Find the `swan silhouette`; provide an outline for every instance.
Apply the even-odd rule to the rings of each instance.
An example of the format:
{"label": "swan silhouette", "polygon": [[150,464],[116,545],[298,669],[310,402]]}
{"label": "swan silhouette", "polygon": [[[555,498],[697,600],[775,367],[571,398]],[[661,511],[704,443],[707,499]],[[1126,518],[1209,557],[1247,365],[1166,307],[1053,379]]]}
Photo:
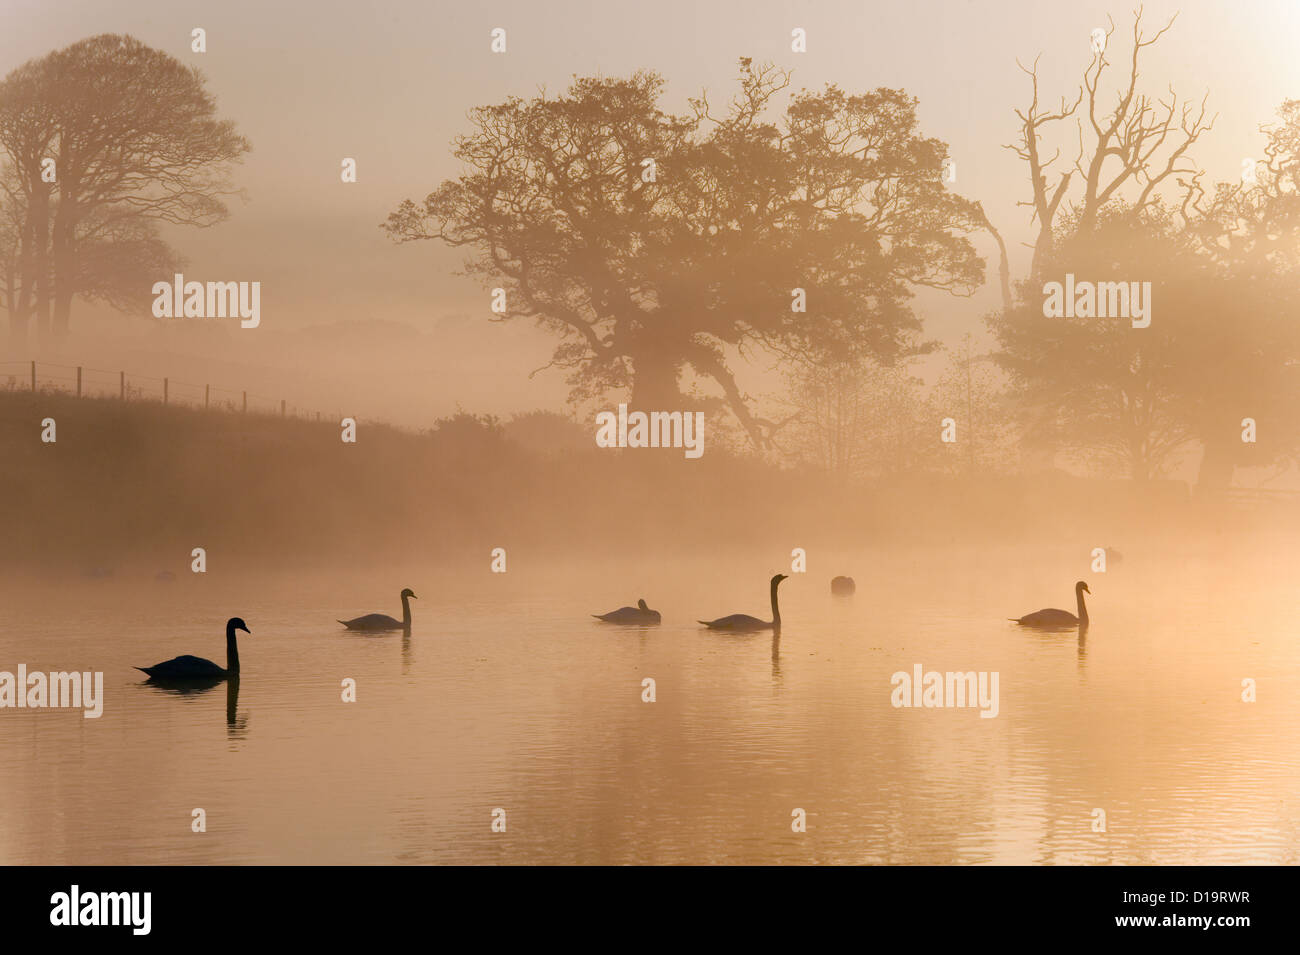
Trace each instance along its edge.
{"label": "swan silhouette", "polygon": [[644,599],[639,599],[636,607],[625,606],[605,614],[591,616],[604,622],[624,624],[660,624],[661,616],[659,612],[649,608]]}
{"label": "swan silhouette", "polygon": [[409,630],[411,626],[411,613],[409,605],[409,599],[418,599],[411,589],[402,589],[400,596],[403,608],[403,620],[398,620],[385,614],[375,613],[365,615],[349,620],[337,620],[350,630],[377,632],[378,631]]}
{"label": "swan silhouette", "polygon": [[746,614],[735,614],[709,621],[701,620],[697,621],[710,629],[735,632],[748,632],[771,629],[779,632],[781,624],[777,595],[777,587],[782,580],[787,579],[787,575],[777,574],[771,578],[770,585],[771,608],[773,617],[772,621],[765,621]]}
{"label": "swan silhouette", "polygon": [[1066,611],[1053,608],[1043,609],[1019,618],[1007,618],[1023,626],[1041,629],[1065,629],[1077,626],[1087,627],[1089,620],[1083,596],[1084,592],[1091,594],[1088,584],[1079,580],[1075,585],[1077,608],[1077,616]]}
{"label": "swan silhouette", "polygon": [[847,576],[837,576],[831,579],[831,590],[832,594],[841,595],[851,595],[855,593],[856,587],[854,579]]}
{"label": "swan silhouette", "polygon": [[181,680],[198,680],[217,681],[230,678],[238,678],[240,667],[235,632],[239,630],[250,633],[242,618],[235,617],[229,619],[226,625],[227,655],[227,666],[223,668],[209,660],[190,655],[182,655],[147,668],[135,667],[146,674],[152,680],[158,681]]}

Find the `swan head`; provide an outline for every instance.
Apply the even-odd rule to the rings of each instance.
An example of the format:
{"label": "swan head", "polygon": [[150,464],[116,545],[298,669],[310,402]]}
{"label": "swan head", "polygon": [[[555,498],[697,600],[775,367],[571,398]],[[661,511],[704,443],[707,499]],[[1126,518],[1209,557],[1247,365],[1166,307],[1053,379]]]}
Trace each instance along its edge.
{"label": "swan head", "polygon": [[403,589],[400,595],[400,598],[405,599],[405,598],[418,599],[416,595],[408,587],[407,589]]}
{"label": "swan head", "polygon": [[227,625],[227,630],[241,630],[246,633],[251,633],[242,618],[235,617],[229,619]]}
{"label": "swan head", "polygon": [[643,598],[638,600],[637,605],[640,610],[645,611],[650,611],[646,602]]}
{"label": "swan head", "polygon": [[781,574],[777,574],[772,577],[771,581],[771,585],[775,587],[783,580],[787,579],[788,575]]}
{"label": "swan head", "polygon": [[1075,587],[1076,593],[1082,591],[1091,594],[1091,592],[1087,584],[1083,581],[1077,581]]}

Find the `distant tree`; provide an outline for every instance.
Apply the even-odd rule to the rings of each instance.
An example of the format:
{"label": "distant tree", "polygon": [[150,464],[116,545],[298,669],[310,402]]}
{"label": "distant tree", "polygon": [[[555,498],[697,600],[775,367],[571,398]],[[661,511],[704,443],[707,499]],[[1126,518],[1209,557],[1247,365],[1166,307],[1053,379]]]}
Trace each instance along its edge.
{"label": "distant tree", "polygon": [[1045,317],[1042,288],[1028,284],[1017,307],[999,313],[990,321],[1000,346],[997,359],[1015,385],[1023,416],[1021,424],[1029,444],[1055,447],[1081,463],[1145,480],[1163,475],[1177,462],[1196,436],[1182,415],[1176,365],[1179,339],[1188,333],[1194,319],[1180,305],[1194,271],[1183,267],[1192,257],[1167,209],[1151,205],[1141,220],[1134,220],[1129,209],[1119,205],[1103,210],[1095,228],[1085,236],[1077,234],[1074,220],[1063,220],[1054,248],[1040,260],[1046,276],[1072,274],[1091,283],[1150,281],[1154,316],[1149,328],[1133,329],[1129,316]]}
{"label": "distant tree", "polygon": [[182,259],[160,236],[157,221],[138,215],[119,215],[114,209],[108,208],[87,217],[79,230],[76,283],[73,292],[90,301],[101,301],[121,311],[146,311],[152,299],[152,282],[172,275],[182,267]]}
{"label": "distant tree", "polygon": [[[1181,213],[1210,279],[1195,294],[1195,307],[1210,318],[1197,336],[1183,340],[1184,391],[1204,450],[1198,484],[1212,491],[1229,485],[1235,466],[1295,461],[1300,449],[1300,422],[1293,411],[1300,405],[1300,100],[1287,100],[1278,110],[1281,123],[1262,126],[1264,158],[1245,170],[1239,182],[1219,182],[1207,194],[1196,175],[1187,183]],[[1241,441],[1242,417],[1254,417],[1260,425],[1257,444]]]}
{"label": "distant tree", "polygon": [[[0,195],[0,303],[9,317],[11,338],[18,343],[23,340],[30,317],[31,307],[29,299],[32,292],[33,269],[28,257],[30,253],[30,241],[26,205],[21,195]],[[7,185],[5,170],[0,167],[0,190]],[[30,281],[24,282],[25,275]]]}
{"label": "distant tree", "polygon": [[949,447],[945,463],[950,471],[967,474],[1009,472],[1019,461],[1019,437],[1006,388],[1006,378],[995,368],[993,355],[976,353],[972,334],[967,333],[955,347],[947,349],[948,361],[933,390],[932,402],[939,415],[952,418],[958,423],[957,441]]}
{"label": "distant tree", "polygon": [[[23,223],[18,232],[19,292],[11,297],[11,329],[21,339],[33,313],[58,336],[68,331],[72,298],[79,292],[95,291],[113,301],[121,299],[97,268],[111,255],[126,263],[132,249],[156,264],[174,260],[156,233],[156,222],[208,226],[226,218],[230,168],[250,147],[230,121],[215,119],[216,105],[199,71],[128,36],[106,34],[92,37],[18,67],[0,81],[0,148],[9,160],[4,190],[12,207],[22,211]],[[44,160],[54,160],[55,182],[43,179]],[[109,253],[105,246],[120,242],[124,247]]]}
{"label": "distant tree", "polygon": [[[1269,169],[1257,188],[1219,187],[1211,201],[1203,192],[1191,149],[1214,122],[1205,104],[1181,104],[1173,90],[1157,98],[1139,91],[1140,58],[1173,24],[1147,36],[1139,9],[1134,18],[1131,43],[1123,54],[1129,67],[1107,107],[1101,87],[1113,54],[1114,24],[1086,69],[1077,97],[1049,110],[1040,105],[1037,66],[1025,70],[1031,81],[1030,107],[1018,112],[1022,137],[1010,147],[1025,161],[1030,185],[1029,209],[1039,230],[1029,273],[1022,282],[1007,284],[1003,308],[988,321],[999,342],[998,363],[1011,374],[1028,440],[1050,444],[1096,465],[1118,467],[1139,480],[1163,474],[1199,444],[1203,449],[1201,484],[1226,484],[1233,457],[1243,461],[1240,421],[1254,412],[1271,416],[1274,455],[1291,443],[1283,409],[1294,401],[1295,315],[1296,280],[1284,262],[1282,247],[1295,247],[1293,182],[1289,164],[1298,130],[1286,122],[1269,142]],[[1151,282],[1155,312],[1150,327],[1135,329],[1126,318],[1048,318],[1042,313],[1046,281],[1063,281],[1067,273],[1091,282]],[[1042,141],[1045,131],[1072,118],[1078,122],[1078,150],[1073,166],[1048,176],[1061,151],[1048,156]],[[1243,216],[1256,223],[1255,240],[1229,240]],[[1272,249],[1267,269],[1245,249]]]}
{"label": "distant tree", "polygon": [[[1169,189],[1197,171],[1189,152],[1202,135],[1212,129],[1216,117],[1207,115],[1208,93],[1198,105],[1182,102],[1171,88],[1156,97],[1139,89],[1142,52],[1159,41],[1173,25],[1176,15],[1152,35],[1144,32],[1141,7],[1134,13],[1131,43],[1127,51],[1128,70],[1114,91],[1103,91],[1103,78],[1108,76],[1116,28],[1111,20],[1102,43],[1093,53],[1073,103],[1063,96],[1054,110],[1041,104],[1037,60],[1031,68],[1021,67],[1030,80],[1031,93],[1028,107],[1016,112],[1020,128],[1019,141],[1005,146],[1025,162],[1031,197],[1019,204],[1032,210],[1032,220],[1038,228],[1028,280],[1038,283],[1056,242],[1064,235],[1058,217],[1069,216],[1073,233],[1087,235],[1098,227],[1103,209],[1121,201],[1127,214],[1137,219]],[[1078,145],[1073,163],[1060,172],[1049,172],[1062,155],[1059,147],[1048,157],[1043,139],[1046,130],[1074,118],[1078,129],[1066,135]],[[1010,295],[1010,286],[1004,283],[1004,295]]]}
{"label": "distant tree", "polygon": [[[663,79],[643,71],[626,79],[580,78],[560,97],[515,98],[471,111],[472,131],[455,140],[454,153],[469,169],[419,201],[404,201],[384,226],[397,241],[432,240],[478,250],[467,271],[506,291],[505,319],[531,317],[560,337],[551,364],[569,371],[574,401],[629,387],[634,408],[681,408],[680,376],[688,370],[718,389],[756,444],[765,444],[772,424],[756,416],[728,361],[759,347],[792,360],[848,360],[867,355],[888,361],[905,354],[920,323],[907,303],[916,285],[968,294],[982,283],[983,265],[966,236],[982,221],[975,206],[948,190],[941,180],[947,147],[918,133],[915,99],[888,88],[851,96],[834,86],[793,96],[779,120],[766,118],[788,75],[741,60],[740,91],[720,116],[702,95],[685,115],[671,115],[659,107]],[[792,311],[792,291],[806,290],[807,312]]]}
{"label": "distant tree", "polygon": [[787,392],[783,404],[794,412],[778,435],[778,445],[788,457],[848,477],[875,477],[923,469],[934,463],[934,445],[939,436],[938,420],[924,393],[922,380],[913,373],[908,360],[886,365],[864,358],[852,361],[804,363],[787,372]]}

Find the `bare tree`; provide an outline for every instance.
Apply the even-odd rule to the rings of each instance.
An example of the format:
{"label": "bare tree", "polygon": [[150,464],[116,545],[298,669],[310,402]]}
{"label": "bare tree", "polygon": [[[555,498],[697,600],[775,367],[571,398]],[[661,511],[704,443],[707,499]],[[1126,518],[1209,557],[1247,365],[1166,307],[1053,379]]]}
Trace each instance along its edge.
{"label": "bare tree", "polygon": [[[1184,330],[1195,326],[1197,316],[1169,308],[1199,278],[1194,267],[1182,268],[1188,249],[1176,196],[1200,177],[1190,151],[1216,119],[1207,112],[1208,94],[1197,103],[1183,102],[1171,88],[1161,96],[1142,91],[1142,54],[1166,34],[1176,17],[1154,32],[1145,31],[1141,7],[1136,9],[1125,55],[1115,56],[1117,29],[1112,19],[1099,37],[1075,94],[1043,106],[1037,59],[1031,67],[1019,66],[1031,82],[1028,107],[1016,110],[1020,138],[1006,146],[1025,162],[1031,195],[1019,205],[1028,208],[1037,231],[1028,275],[1011,291],[1004,288],[1003,309],[988,320],[1000,342],[999,364],[1011,374],[1021,400],[1030,438],[1037,436],[1095,464],[1119,464],[1138,480],[1162,474],[1195,438],[1178,372],[1179,341],[1169,334],[1176,321]],[[1139,277],[1155,281],[1162,306],[1161,328],[1144,330],[1138,338],[1119,320],[1055,319],[1045,323],[1041,311],[1044,279],[1084,270],[1090,277],[1126,281]],[[1062,163],[1067,145],[1061,141],[1048,153],[1049,136],[1074,125],[1073,163]],[[1112,89],[1107,82],[1119,62],[1125,65]],[[1115,273],[1120,258],[1133,274]]]}
{"label": "bare tree", "polygon": [[866,358],[839,362],[807,362],[794,366],[786,374],[787,389],[782,404],[793,412],[787,422],[795,427],[780,432],[777,444],[787,457],[845,477],[872,477],[918,470],[934,462],[929,450],[933,448],[938,420],[908,360],[885,365]]}
{"label": "bare tree", "polygon": [[[1176,15],[1149,37],[1143,30],[1143,9],[1134,11],[1127,74],[1113,93],[1113,105],[1108,107],[1102,81],[1112,64],[1108,56],[1117,27],[1109,17],[1104,42],[1095,45],[1075,98],[1061,97],[1054,110],[1041,106],[1037,58],[1030,68],[1017,63],[1030,80],[1031,93],[1028,108],[1015,110],[1020,124],[1019,140],[1006,146],[1026,163],[1032,197],[1018,204],[1032,209],[1032,220],[1038,228],[1028,280],[1036,281],[1054,248],[1059,214],[1068,207],[1075,233],[1088,234],[1096,229],[1101,210],[1112,201],[1123,199],[1131,216],[1138,217],[1161,195],[1162,186],[1189,182],[1198,172],[1188,152],[1218,117],[1207,115],[1208,92],[1197,105],[1181,101],[1172,87],[1160,98],[1139,90],[1141,52],[1158,42],[1173,25]],[[1048,158],[1043,142],[1046,131],[1073,118],[1077,129],[1077,150],[1071,166],[1051,171],[1063,154],[1059,145]]]}

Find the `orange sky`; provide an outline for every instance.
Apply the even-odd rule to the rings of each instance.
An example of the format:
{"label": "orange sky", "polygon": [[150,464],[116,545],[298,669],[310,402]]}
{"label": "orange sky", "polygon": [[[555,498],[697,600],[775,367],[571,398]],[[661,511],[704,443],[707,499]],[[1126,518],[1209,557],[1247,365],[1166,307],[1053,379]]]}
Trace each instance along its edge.
{"label": "orange sky", "polygon": [[[900,86],[919,98],[923,130],[948,142],[958,165],[957,190],[980,201],[1013,245],[1030,236],[1022,165],[1003,146],[1017,135],[1012,108],[1023,104],[1027,83],[1014,62],[1041,54],[1042,87],[1047,98],[1074,92],[1089,55],[1089,33],[1112,13],[1123,36],[1131,17],[1125,5],[937,0],[903,3],[833,2],[569,2],[272,4],[253,2],[0,0],[0,70],[98,32],[127,32],[205,70],[222,115],[235,120],[254,148],[235,178],[250,194],[228,221],[210,230],[177,230],[172,236],[195,277],[262,281],[265,338],[332,348],[294,331],[312,325],[373,319],[409,324],[418,334],[418,347],[396,329],[383,375],[366,367],[359,381],[343,381],[356,343],[343,333],[335,364],[322,360],[319,387],[341,388],[369,412],[400,419],[464,408],[500,412],[562,401],[566,389],[558,374],[525,375],[545,362],[553,340],[534,331],[486,324],[487,296],[475,283],[453,275],[462,254],[430,245],[395,247],[377,226],[401,198],[419,197],[458,171],[447,146],[470,108],[543,87],[559,91],[573,74],[625,74],[640,67],[660,70],[668,80],[669,107],[680,108],[699,90],[729,91],[740,55],[793,67],[795,88],[833,81],[850,90]],[[1175,28],[1148,55],[1144,72],[1155,95],[1171,83],[1182,97],[1197,99],[1207,90],[1220,119],[1195,154],[1212,179],[1236,179],[1242,158],[1259,153],[1258,128],[1286,97],[1300,96],[1300,5],[1289,0],[1246,3],[1147,3],[1146,19],[1153,29],[1181,9]],[[918,300],[931,334],[950,340],[980,326],[979,315],[997,301],[992,281],[972,301],[927,295]],[[251,368],[263,343],[240,340],[223,359]],[[153,332],[138,360],[191,346]],[[359,183],[340,184],[339,163],[344,155],[358,158]],[[509,53],[491,54],[488,32],[497,25],[508,29]],[[789,34],[796,25],[808,30],[809,53],[790,53]],[[208,53],[191,54],[188,35],[195,25],[207,29]],[[994,246],[981,236],[980,245],[995,277]],[[122,322],[106,330],[120,338]]]}

